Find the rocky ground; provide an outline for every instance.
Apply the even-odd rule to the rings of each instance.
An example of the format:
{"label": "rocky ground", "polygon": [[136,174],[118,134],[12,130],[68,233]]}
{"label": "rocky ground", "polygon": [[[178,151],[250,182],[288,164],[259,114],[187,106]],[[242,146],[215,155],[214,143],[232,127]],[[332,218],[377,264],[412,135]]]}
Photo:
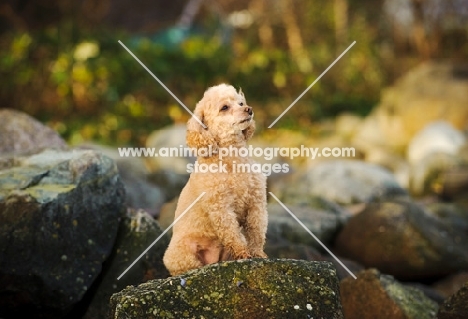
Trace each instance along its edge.
{"label": "rocky ground", "polygon": [[[412,71],[384,93],[381,104],[366,119],[344,114],[322,129],[330,134],[318,139],[304,137],[307,146],[355,146],[358,155],[352,159],[321,159],[289,163],[295,168],[288,174],[276,174],[269,178],[269,189],[327,248],[322,247],[271,195],[268,206],[269,216],[266,251],[270,258],[219,263],[170,278],[161,260],[170,237],[170,231],[162,237],[162,230],[171,224],[178,194],[188,178],[182,168],[194,158],[164,159],[122,158],[114,149],[90,144],[71,148],[53,131],[27,115],[8,109],[0,110],[0,204],[0,318],[345,318],[468,318],[468,136],[468,73],[445,64],[426,64]],[[184,128],[177,125],[155,133],[148,139],[147,146],[161,148],[184,144]],[[144,252],[140,260],[122,276],[123,271]],[[256,145],[272,145],[270,141],[257,139]],[[278,139],[277,146],[296,147]],[[274,163],[286,163],[288,159],[275,157]],[[145,252],[158,236],[158,242]],[[329,252],[337,256],[341,263],[334,259]]]}

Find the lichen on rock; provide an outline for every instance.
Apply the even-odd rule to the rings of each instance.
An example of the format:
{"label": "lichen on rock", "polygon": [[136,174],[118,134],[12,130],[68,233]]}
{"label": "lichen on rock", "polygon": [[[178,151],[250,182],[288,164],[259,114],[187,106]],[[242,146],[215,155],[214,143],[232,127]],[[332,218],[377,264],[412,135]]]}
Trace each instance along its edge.
{"label": "lichen on rock", "polygon": [[109,255],[115,240],[120,219],[124,212],[124,189],[113,161],[98,153],[90,151],[64,151],[48,150],[31,156],[17,157],[14,162],[14,166],[0,169],[0,261],[0,308],[12,318],[28,317],[32,314],[40,313],[49,319],[66,315],[83,297],[100,273],[103,263]]}
{"label": "lichen on rock", "polygon": [[118,319],[122,318],[321,318],[343,318],[340,304],[338,282],[334,266],[328,262],[311,262],[296,260],[266,259],[251,259],[218,263],[188,272],[182,275],[161,280],[153,280],[135,287],[128,287],[111,297],[111,312],[108,318]]}

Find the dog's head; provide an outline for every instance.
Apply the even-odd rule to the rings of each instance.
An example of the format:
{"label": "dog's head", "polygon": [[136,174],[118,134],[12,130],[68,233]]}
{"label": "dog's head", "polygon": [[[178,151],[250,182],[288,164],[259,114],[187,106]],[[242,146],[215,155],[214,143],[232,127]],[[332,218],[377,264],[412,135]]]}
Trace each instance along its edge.
{"label": "dog's head", "polygon": [[203,98],[197,103],[194,113],[195,116],[190,119],[187,124],[187,143],[189,147],[198,148],[205,148],[211,145],[214,149],[230,145],[243,145],[247,140],[251,138],[255,130],[255,123],[253,119],[254,114],[252,108],[247,105],[244,95],[240,89],[238,93],[233,86],[221,84],[220,85],[212,87],[205,91]]}

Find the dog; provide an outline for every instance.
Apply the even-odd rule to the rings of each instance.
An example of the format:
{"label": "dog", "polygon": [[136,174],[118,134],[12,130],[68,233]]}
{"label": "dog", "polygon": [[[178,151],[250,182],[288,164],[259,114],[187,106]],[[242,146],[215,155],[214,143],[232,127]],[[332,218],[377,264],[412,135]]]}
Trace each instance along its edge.
{"label": "dog", "polygon": [[[254,113],[251,107],[247,105],[244,94],[226,83],[208,88],[194,109],[194,116],[187,122],[187,145],[194,150],[209,149],[212,153],[205,156],[197,156],[197,163],[200,168],[203,163],[207,167],[218,167],[218,171],[193,171],[179,198],[175,214],[176,219],[185,211],[187,211],[173,227],[173,236],[162,260],[172,276],[210,264],[230,260],[267,257],[263,250],[265,242],[267,226],[266,191],[266,177],[261,173],[254,173],[246,171],[238,172],[234,170],[239,164],[250,165],[255,163],[251,158],[234,154],[230,154],[221,158],[219,151],[224,148],[238,149],[246,146],[255,131]],[[205,191],[205,194],[188,210],[186,209]]]}

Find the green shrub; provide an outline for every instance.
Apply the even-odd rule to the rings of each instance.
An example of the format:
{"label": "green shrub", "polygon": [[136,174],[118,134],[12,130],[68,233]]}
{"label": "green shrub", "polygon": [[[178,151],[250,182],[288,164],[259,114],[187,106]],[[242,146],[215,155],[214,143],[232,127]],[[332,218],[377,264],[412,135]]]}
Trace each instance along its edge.
{"label": "green shrub", "polygon": [[[326,41],[311,43],[307,47],[314,69],[308,74],[302,73],[292,61],[288,51],[277,48],[266,50],[250,41],[235,35],[230,46],[222,45],[217,37],[191,36],[178,46],[172,47],[164,46],[149,38],[136,38],[126,34],[100,30],[96,31],[66,32],[56,27],[32,33],[6,33],[2,35],[0,46],[0,68],[3,81],[0,90],[0,101],[2,106],[20,109],[49,124],[73,144],[87,139],[110,144],[143,144],[148,133],[176,121],[186,121],[189,116],[177,103],[117,41],[121,39],[149,69],[179,97],[192,110],[205,89],[220,82],[227,82],[243,89],[250,105],[255,106],[260,130],[268,125],[309,85],[321,74],[336,57],[335,49]],[[309,123],[347,111],[366,114],[377,101],[380,89],[385,80],[385,75],[379,67],[379,56],[372,48],[372,38],[363,36],[365,24],[357,24],[349,31],[359,37],[358,42],[352,50],[298,102],[277,126],[298,129]]]}

